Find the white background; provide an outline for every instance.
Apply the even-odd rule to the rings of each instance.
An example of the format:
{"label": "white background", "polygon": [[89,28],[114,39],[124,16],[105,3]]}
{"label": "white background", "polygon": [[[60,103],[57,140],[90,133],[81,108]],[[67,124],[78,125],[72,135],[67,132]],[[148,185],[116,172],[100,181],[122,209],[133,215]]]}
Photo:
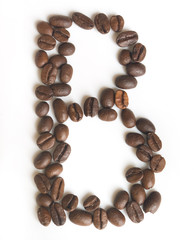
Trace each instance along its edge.
{"label": "white background", "polygon": [[[192,1],[165,0],[159,1],[151,0],[143,1],[106,1],[44,0],[23,1],[0,0],[0,7],[0,77],[1,81],[0,106],[0,186],[1,191],[0,202],[0,240],[18,239],[22,240],[57,239],[116,239],[120,238],[135,239],[175,239],[179,238],[193,239],[193,171],[194,167],[193,150],[194,121],[193,107],[194,99],[193,68],[194,44],[193,24],[194,20]],[[133,110],[137,117],[146,117],[152,120],[163,143],[162,155],[166,158],[167,164],[165,170],[161,173],[156,175],[156,183],[154,189],[159,191],[162,196],[162,205],[156,214],[145,214],[145,220],[139,224],[132,223],[128,218],[125,212],[126,222],[125,226],[118,228],[109,223],[106,229],[99,231],[92,226],[88,227],[82,227],[72,224],[68,218],[64,226],[56,227],[52,222],[49,227],[44,227],[38,222],[36,212],[37,208],[35,200],[37,193],[33,178],[37,172],[33,165],[33,160],[39,151],[35,143],[37,136],[36,130],[38,119],[34,112],[37,101],[34,94],[35,87],[40,83],[39,73],[34,63],[34,56],[37,49],[36,43],[38,35],[36,25],[39,20],[47,20],[50,14],[59,14],[70,15],[75,11],[80,11],[93,18],[96,13],[103,12],[110,16],[115,13],[123,16],[125,20],[125,28],[137,31],[139,35],[139,41],[147,46],[147,55],[144,63],[147,68],[147,73],[142,77],[138,77],[138,85],[135,89],[127,91],[129,96],[129,108]],[[82,207],[83,199],[90,193],[96,194],[101,200],[101,207],[105,208],[112,205],[114,194],[120,189],[129,190],[130,186],[126,181],[124,175],[129,166],[135,166],[146,167],[136,157],[133,150],[125,144],[124,137],[127,132],[137,129],[128,130],[121,124],[120,117],[113,123],[102,122],[97,117],[93,119],[85,118],[80,123],[66,122],[70,130],[70,135],[67,141],[72,147],[72,153],[68,160],[63,164],[64,170],[62,174],[66,183],[65,192],[72,192],[78,195],[80,202],[78,207]],[[101,89],[105,87],[115,88],[114,83],[115,76],[124,73],[124,69],[117,61],[119,49],[115,42],[115,34],[102,35],[94,29],[90,31],[86,31],[73,24],[70,30],[71,36],[70,41],[76,45],[76,53],[68,58],[68,62],[74,67],[74,74],[70,83],[72,87],[72,94],[64,99],[67,103],[75,101],[82,105],[86,96],[93,96],[98,97]],[[49,116],[53,114],[51,109]]]}

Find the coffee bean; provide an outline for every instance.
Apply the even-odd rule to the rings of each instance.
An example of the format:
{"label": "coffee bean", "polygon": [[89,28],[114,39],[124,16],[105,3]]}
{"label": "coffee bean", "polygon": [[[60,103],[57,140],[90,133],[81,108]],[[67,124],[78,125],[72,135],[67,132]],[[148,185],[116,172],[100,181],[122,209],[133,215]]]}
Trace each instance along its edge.
{"label": "coffee bean", "polygon": [[41,133],[50,132],[51,128],[52,130],[53,125],[53,121],[51,117],[49,116],[44,116],[44,118],[43,116],[39,122],[38,127],[38,131],[41,135]]}
{"label": "coffee bean", "polygon": [[93,223],[96,228],[100,230],[104,229],[107,226],[108,220],[107,214],[105,210],[101,208],[99,208],[95,210],[93,214]]}
{"label": "coffee bean", "polygon": [[48,60],[48,56],[46,52],[42,50],[39,50],[36,54],[35,59],[35,63],[38,68],[42,68],[46,63],[47,65]]}
{"label": "coffee bean", "polygon": [[44,207],[49,207],[52,203],[53,201],[49,194],[44,194],[40,193],[37,197],[36,200],[38,205]]}
{"label": "coffee bean", "polygon": [[60,97],[64,96],[68,96],[71,92],[71,86],[65,83],[57,83],[50,85],[50,86],[53,92],[53,96],[62,96]]}
{"label": "coffee bean", "polygon": [[54,181],[51,188],[51,196],[54,202],[55,201],[59,201],[61,200],[63,196],[65,183],[64,182],[63,178],[59,177],[57,177]]}
{"label": "coffee bean", "polygon": [[145,118],[139,118],[136,123],[136,127],[137,127],[140,132],[141,130],[141,132],[146,134],[150,132],[155,132],[155,127],[153,123],[149,120]]}
{"label": "coffee bean", "polygon": [[138,147],[140,145],[144,144],[145,141],[143,136],[140,134],[131,132],[127,134],[126,138],[126,142],[129,146],[134,147]]}
{"label": "coffee bean", "polygon": [[100,110],[99,109],[98,116],[99,118],[104,121],[114,121],[117,117],[117,112],[113,109],[104,108]]}
{"label": "coffee bean", "polygon": [[143,172],[143,178],[141,180],[142,185],[145,189],[149,189],[153,187],[155,183],[155,177],[154,172],[150,169],[145,169]]}
{"label": "coffee bean", "polygon": [[132,54],[131,55],[134,62],[140,62],[144,60],[146,54],[146,50],[145,46],[140,43],[137,43],[133,48]]}
{"label": "coffee bean", "polygon": [[117,37],[116,42],[120,47],[126,47],[132,45],[136,43],[138,39],[138,34],[134,31],[123,31],[125,32],[121,32]]}
{"label": "coffee bean", "polygon": [[55,144],[55,140],[54,136],[50,133],[43,133],[38,137],[37,142],[38,147],[42,150],[47,150],[51,149],[54,145]]}
{"label": "coffee bean", "polygon": [[129,200],[129,194],[125,191],[119,191],[116,196],[114,201],[114,205],[117,209],[121,210],[125,208],[127,203]]}
{"label": "coffee bean", "polygon": [[139,181],[143,178],[143,173],[142,169],[134,167],[129,169],[128,169],[125,176],[126,176],[127,181],[131,183],[135,183]]}
{"label": "coffee bean", "polygon": [[114,225],[118,227],[123,226],[125,223],[125,219],[124,215],[117,209],[112,207],[108,209],[107,212],[108,220]]}
{"label": "coffee bean", "polygon": [[34,181],[39,191],[44,194],[48,193],[50,191],[51,185],[49,180],[46,175],[42,173],[38,173],[36,176],[35,174]]}
{"label": "coffee bean", "polygon": [[153,171],[157,173],[161,172],[164,168],[166,164],[166,162],[164,158],[160,155],[159,154],[154,156],[153,156],[150,162],[150,167]]}
{"label": "coffee bean", "polygon": [[62,142],[63,143],[59,143],[56,147],[53,153],[53,158],[55,162],[59,162],[62,163],[67,160],[67,159],[69,156],[71,152],[71,148],[69,144]]}
{"label": "coffee bean", "polygon": [[70,221],[74,223],[75,224],[82,226],[88,226],[92,224],[92,214],[83,210],[79,209],[77,209],[75,210],[71,212],[70,211],[69,217]]}
{"label": "coffee bean", "polygon": [[155,191],[151,193],[145,201],[143,207],[143,209],[145,213],[150,212],[153,214],[157,211],[160,205],[161,201],[161,196],[159,192]]}
{"label": "coffee bean", "polygon": [[100,101],[101,105],[105,108],[112,108],[114,105],[114,90],[110,88],[107,88],[103,90],[100,97]]}
{"label": "coffee bean", "polygon": [[43,226],[48,226],[50,224],[51,220],[51,216],[48,210],[44,207],[40,207],[37,212],[38,218],[40,222]]}
{"label": "coffee bean", "polygon": [[105,14],[101,13],[99,15],[98,13],[95,17],[94,22],[97,29],[101,34],[105,34],[109,32],[110,30],[110,24],[108,18]]}
{"label": "coffee bean", "polygon": [[54,65],[57,69],[61,67],[62,65],[67,63],[67,61],[66,57],[65,57],[61,55],[56,55],[52,56],[49,60],[49,62],[53,64],[53,67]]}
{"label": "coffee bean", "polygon": [[134,127],[136,124],[136,119],[133,112],[129,109],[125,108],[127,109],[123,109],[121,113],[121,118],[123,123],[125,127],[130,128]]}
{"label": "coffee bean", "polygon": [[44,35],[40,36],[37,43],[40,48],[44,50],[50,50],[54,49],[55,45],[56,45],[56,41],[52,36],[48,35]]}
{"label": "coffee bean", "polygon": [[145,66],[143,64],[139,63],[129,63],[127,66],[127,71],[128,75],[131,75],[135,77],[141,76],[145,74],[146,70]]}
{"label": "coffee bean", "polygon": [[128,106],[129,102],[128,96],[126,92],[122,90],[117,90],[115,94],[115,103],[118,108],[123,109],[124,109]]}
{"label": "coffee bean", "polygon": [[141,145],[137,148],[136,155],[138,158],[140,160],[144,162],[146,162],[150,161],[153,155],[153,153],[151,149],[146,145]]}
{"label": "coffee bean", "polygon": [[39,169],[43,169],[45,168],[51,163],[52,157],[50,153],[51,152],[45,151],[41,152],[40,154],[38,154],[34,160],[34,164],[35,168]]}
{"label": "coffee bean", "polygon": [[51,88],[48,86],[41,85],[37,87],[35,91],[36,97],[39,99],[44,101],[51,100],[53,96],[53,92]]}
{"label": "coffee bean", "polygon": [[65,103],[60,99],[58,98],[54,100],[53,103],[53,107],[55,116],[58,122],[61,123],[65,122],[68,118],[67,107]]}
{"label": "coffee bean", "polygon": [[86,210],[90,212],[93,211],[98,208],[100,204],[100,200],[97,196],[93,195],[91,195],[84,201],[83,205]]}
{"label": "coffee bean", "polygon": [[118,32],[122,31],[124,24],[124,20],[122,16],[118,15],[114,16],[112,16],[110,20],[110,24],[113,31]]}
{"label": "coffee bean", "polygon": [[46,167],[45,172],[45,173],[48,178],[52,178],[57,176],[63,171],[63,167],[62,165],[58,163],[53,163],[55,164],[51,164]]}
{"label": "coffee bean", "polygon": [[62,200],[62,206],[66,211],[70,212],[75,210],[78,204],[78,197],[76,195],[70,194],[68,194],[64,196]]}
{"label": "coffee bean", "polygon": [[73,103],[69,105],[68,110],[68,114],[72,121],[77,122],[79,122],[83,117],[83,112],[80,105],[76,103]]}
{"label": "coffee bean", "polygon": [[147,140],[148,144],[152,151],[156,152],[160,150],[162,147],[162,143],[159,137],[154,133],[148,133],[147,138]]}
{"label": "coffee bean", "polygon": [[62,204],[57,203],[53,203],[50,208],[51,217],[54,224],[58,226],[61,226],[65,224],[66,220],[66,215],[61,205]]}
{"label": "coffee bean", "polygon": [[49,20],[50,24],[55,27],[60,27],[69,28],[72,24],[72,19],[70,17],[58,15],[54,15],[56,16],[52,16]]}
{"label": "coffee bean", "polygon": [[45,102],[39,102],[37,106],[36,107],[35,111],[37,115],[37,116],[42,117],[46,115],[47,115],[47,114],[49,111],[49,104]]}
{"label": "coffee bean", "polygon": [[138,203],[134,201],[130,201],[132,202],[127,203],[126,210],[128,215],[132,222],[136,223],[140,223],[144,218],[144,216],[143,212],[140,207]]}
{"label": "coffee bean", "polygon": [[58,124],[55,128],[54,130],[54,134],[56,139],[58,142],[62,142],[66,140],[68,137],[69,133],[69,129],[66,125],[62,124]]}
{"label": "coffee bean", "polygon": [[57,68],[52,65],[51,63],[47,63],[43,68],[41,74],[41,79],[42,83],[47,84],[45,85],[50,85],[55,83],[56,78],[57,74]]}
{"label": "coffee bean", "polygon": [[60,28],[55,28],[54,30],[53,37],[57,40],[62,43],[67,42],[70,36],[70,33],[63,27],[58,27]]}
{"label": "coffee bean", "polygon": [[99,106],[98,101],[96,98],[92,97],[88,97],[85,102],[84,105],[84,113],[86,117],[91,116],[89,117],[93,117],[97,115],[99,110]]}
{"label": "coffee bean", "polygon": [[136,87],[137,85],[137,81],[133,76],[125,75],[120,75],[122,76],[118,76],[116,79],[115,83],[118,88],[127,89],[131,89]]}
{"label": "coffee bean", "polygon": [[52,26],[47,22],[43,21],[42,21],[37,24],[37,28],[38,32],[42,35],[48,35],[52,36],[53,32]]}
{"label": "coffee bean", "polygon": [[131,188],[130,191],[132,200],[133,200],[139,204],[139,205],[143,204],[146,198],[146,194],[144,189],[142,185],[138,184],[134,184]]}
{"label": "coffee bean", "polygon": [[60,44],[58,50],[59,54],[66,56],[68,56],[72,55],[75,51],[75,47],[72,43],[68,42],[64,42],[66,43],[62,43],[61,46]]}
{"label": "coffee bean", "polygon": [[89,30],[93,28],[94,26],[94,24],[92,20],[88,17],[83,14],[78,12],[74,12],[72,16],[72,20],[80,27],[84,29]]}
{"label": "coffee bean", "polygon": [[131,58],[130,51],[125,49],[121,51],[119,55],[119,62],[120,64],[125,66],[131,62]]}
{"label": "coffee bean", "polygon": [[64,64],[61,68],[60,75],[60,81],[64,83],[68,83],[71,79],[73,74],[73,70],[72,66],[68,64]]}

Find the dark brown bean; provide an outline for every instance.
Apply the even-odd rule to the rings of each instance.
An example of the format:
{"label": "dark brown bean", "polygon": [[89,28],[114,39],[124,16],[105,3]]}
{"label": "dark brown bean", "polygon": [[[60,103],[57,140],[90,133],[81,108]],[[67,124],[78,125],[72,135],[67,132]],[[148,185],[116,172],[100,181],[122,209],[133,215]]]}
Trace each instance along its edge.
{"label": "dark brown bean", "polygon": [[136,133],[131,132],[127,134],[126,138],[126,142],[129,146],[134,147],[138,147],[140,145],[144,144],[145,141],[143,136],[141,134],[137,133]]}
{"label": "dark brown bean", "polygon": [[125,66],[131,62],[131,58],[130,51],[125,49],[121,51],[119,55],[119,62],[120,64]]}
{"label": "dark brown bean", "polygon": [[55,137],[50,133],[43,133],[38,137],[37,142],[38,147],[42,150],[48,150],[52,148],[54,146],[55,142]]}
{"label": "dark brown bean", "polygon": [[134,62],[140,62],[144,60],[146,54],[146,50],[145,46],[140,43],[137,43],[133,48],[132,54],[131,55]]}
{"label": "dark brown bean", "polygon": [[51,100],[53,96],[53,92],[51,88],[48,86],[41,85],[37,87],[35,91],[36,97],[39,99],[44,101]]}
{"label": "dark brown bean", "polygon": [[68,194],[64,196],[62,200],[62,206],[66,211],[70,212],[75,210],[78,204],[78,197],[76,195],[70,194]]}
{"label": "dark brown bean", "polygon": [[51,216],[48,210],[44,207],[40,207],[37,212],[38,218],[40,222],[43,226],[48,226],[50,224],[51,220]]}
{"label": "dark brown bean", "polygon": [[112,108],[114,105],[114,90],[110,88],[107,88],[103,90],[100,97],[100,101],[101,105],[105,108]]}
{"label": "dark brown bean", "polygon": [[75,122],[77,122],[81,121],[81,120],[83,117],[83,112],[80,105],[76,103],[73,103],[69,105],[68,110],[68,114],[71,120]]}
{"label": "dark brown bean", "polygon": [[41,35],[39,38],[37,43],[40,48],[44,50],[50,50],[54,49],[55,45],[56,45],[56,41],[55,40],[52,36],[48,35]]}
{"label": "dark brown bean", "polygon": [[101,208],[99,208],[95,210],[93,214],[93,223],[96,228],[100,230],[104,229],[107,226],[108,220],[107,214],[105,210]]}
{"label": "dark brown bean", "polygon": [[144,189],[142,185],[138,184],[134,184],[131,188],[130,191],[132,200],[136,201],[139,205],[143,204],[146,198],[146,194]]}
{"label": "dark brown bean", "polygon": [[119,191],[116,196],[114,201],[114,205],[117,209],[121,210],[125,208],[127,203],[129,200],[129,194],[125,191],[121,190],[123,191]]}
{"label": "dark brown bean", "polygon": [[161,203],[161,196],[159,192],[155,191],[151,193],[145,201],[143,207],[143,209],[145,213],[150,212],[153,214],[157,211]]}
{"label": "dark brown bean", "polygon": [[42,50],[39,50],[36,54],[35,59],[35,63],[37,67],[42,68],[46,63],[47,65],[48,60],[48,56],[46,52]]}
{"label": "dark brown bean", "polygon": [[52,65],[51,63],[47,63],[43,68],[41,74],[41,79],[42,83],[47,84],[45,85],[50,85],[55,83],[56,78],[57,74],[57,68]]}
{"label": "dark brown bean", "polygon": [[127,74],[130,75],[134,76],[135,77],[141,76],[145,74],[146,70],[145,66],[143,64],[139,63],[129,63],[127,66]]}
{"label": "dark brown bean", "polygon": [[99,104],[97,99],[93,97],[88,97],[85,102],[84,105],[84,113],[86,117],[91,116],[89,117],[93,117],[97,115],[99,110]]}
{"label": "dark brown bean", "polygon": [[68,64],[64,64],[61,68],[60,75],[60,81],[64,83],[68,83],[71,79],[73,74],[73,70],[72,66]]}
{"label": "dark brown bean", "polygon": [[51,215],[53,223],[58,226],[61,226],[65,224],[66,220],[66,215],[61,205],[62,204],[57,203],[53,203],[50,208]]}
{"label": "dark brown bean", "polygon": [[39,206],[45,207],[49,207],[52,203],[53,201],[49,194],[43,194],[41,193],[37,196],[36,201]]}
{"label": "dark brown bean", "polygon": [[41,193],[45,194],[49,192],[51,187],[50,181],[45,174],[41,173],[38,173],[36,176],[35,174],[34,181],[38,189]]}
{"label": "dark brown bean", "polygon": [[123,226],[125,223],[125,219],[124,215],[117,209],[112,207],[108,209],[107,212],[108,220],[114,225],[118,227]]}
{"label": "dark brown bean", "polygon": [[104,108],[100,110],[99,109],[98,116],[99,118],[104,121],[114,121],[117,117],[117,113],[114,109]]}
{"label": "dark brown bean", "polygon": [[155,132],[155,127],[153,123],[149,120],[145,118],[139,118],[136,123],[136,127],[137,127],[140,132],[141,130],[141,132],[146,134],[150,132]]}
{"label": "dark brown bean", "polygon": [[84,29],[89,30],[93,28],[94,27],[94,23],[93,22],[90,18],[79,12],[74,12],[72,16],[72,20],[80,27]]}
{"label": "dark brown bean", "polygon": [[134,114],[131,110],[126,108],[127,109],[123,109],[121,113],[121,118],[123,123],[125,127],[130,128],[134,127],[136,124],[136,119]]}
{"label": "dark brown bean", "polygon": [[58,176],[63,170],[63,166],[61,164],[57,163],[53,163],[53,164],[48,165],[45,170],[45,173],[48,178],[52,178]]}
{"label": "dark brown bean", "polygon": [[143,178],[141,180],[142,185],[145,189],[149,189],[153,187],[155,183],[155,177],[154,172],[150,169],[145,169],[143,172]]}
{"label": "dark brown bean", "polygon": [[70,33],[63,27],[58,27],[60,28],[55,28],[54,30],[53,37],[57,40],[62,43],[65,42],[67,42],[70,36]]}
{"label": "dark brown bean", "polygon": [[160,150],[162,147],[162,143],[159,137],[154,133],[148,133],[147,138],[147,140],[148,144],[152,151],[156,152]]}
{"label": "dark brown bean", "polygon": [[52,56],[49,60],[49,62],[53,64],[53,66],[56,66],[54,67],[59,68],[63,65],[67,63],[67,61],[66,57],[65,57],[61,55],[56,55]]}
{"label": "dark brown bean", "polygon": [[126,207],[126,210],[128,215],[132,222],[136,223],[140,223],[144,218],[144,216],[143,212],[137,202],[133,201],[132,201],[128,203]]}
{"label": "dark brown bean", "polygon": [[110,20],[110,25],[113,31],[118,32],[122,31],[122,30],[124,26],[124,20],[122,16],[118,15],[114,16],[112,16]]}
{"label": "dark brown bean", "polygon": [[100,200],[97,196],[93,195],[91,195],[84,201],[83,205],[86,210],[90,212],[93,211],[98,208],[100,204]]}
{"label": "dark brown bean", "polygon": [[141,145],[137,148],[136,155],[138,158],[140,160],[144,162],[146,162],[150,161],[153,155],[153,153],[151,149],[146,145]]}
{"label": "dark brown bean", "polygon": [[54,202],[55,201],[59,201],[61,200],[63,196],[65,183],[64,182],[63,178],[59,177],[57,177],[52,184],[51,189],[51,196]]}
{"label": "dark brown bean", "polygon": [[134,31],[123,31],[125,32],[121,32],[117,37],[116,42],[120,47],[126,47],[132,45],[136,43],[138,39],[138,36],[136,32]]}
{"label": "dark brown bean", "polygon": [[56,16],[52,16],[49,20],[50,24],[55,27],[63,27],[67,28],[71,27],[72,23],[72,19],[70,17],[59,15],[54,15]]}
{"label": "dark brown bean", "polygon": [[54,132],[54,134],[56,139],[58,142],[62,142],[66,140],[68,138],[69,134],[69,130],[68,126],[67,126],[63,124],[59,124],[55,127]]}
{"label": "dark brown bean", "polygon": [[53,32],[53,28],[52,27],[48,22],[42,21],[37,24],[37,28],[38,32],[42,35],[48,35],[52,36]]}
{"label": "dark brown bean", "polygon": [[41,135],[41,133],[50,132],[53,126],[53,121],[51,117],[49,116],[44,116],[44,118],[43,116],[39,122],[38,127],[38,131]]}
{"label": "dark brown bean", "polygon": [[136,87],[137,85],[137,81],[133,76],[125,75],[120,75],[122,76],[118,76],[115,81],[115,85],[119,88],[124,89],[131,89]]}
{"label": "dark brown bean", "polygon": [[59,47],[58,50],[59,54],[66,56],[68,56],[72,55],[75,51],[75,47],[72,43],[68,42],[64,42],[66,43],[62,43]]}
{"label": "dark brown bean", "polygon": [[62,96],[60,97],[64,96],[68,96],[71,92],[71,86],[65,83],[56,83],[51,85],[50,84],[50,88],[51,88],[53,92],[53,96]]}
{"label": "dark brown bean", "polygon": [[115,103],[118,108],[123,109],[127,108],[127,107],[129,103],[129,101],[128,96],[126,92],[122,90],[117,90],[115,94]]}
{"label": "dark brown bean", "polygon": [[59,143],[56,147],[53,153],[53,158],[55,162],[59,162],[62,163],[67,160],[67,159],[69,156],[71,152],[71,148],[69,144],[62,142],[63,143]]}
{"label": "dark brown bean", "polygon": [[150,168],[156,173],[157,173],[161,172],[164,168],[166,164],[166,161],[165,160],[161,155],[157,154],[158,155],[153,156],[150,162]]}
{"label": "dark brown bean", "polygon": [[127,181],[131,183],[135,183],[139,181],[143,178],[143,173],[142,169],[134,167],[129,169],[128,169],[125,176],[126,176]]}
{"label": "dark brown bean", "polygon": [[83,210],[79,209],[75,209],[74,211],[70,212],[69,217],[70,221],[74,223],[75,224],[82,226],[88,226],[92,224],[92,214]]}
{"label": "dark brown bean", "polygon": [[68,118],[67,107],[63,100],[62,100],[58,98],[54,100],[53,103],[53,107],[55,116],[58,122],[61,123],[65,122]]}
{"label": "dark brown bean", "polygon": [[37,106],[36,107],[35,111],[37,115],[37,116],[42,117],[46,115],[47,115],[47,114],[49,111],[49,104],[46,102],[39,102]]}
{"label": "dark brown bean", "polygon": [[101,34],[105,34],[109,32],[110,30],[110,24],[108,18],[105,14],[101,13],[99,14],[97,14],[94,19],[94,22],[97,29]]}
{"label": "dark brown bean", "polygon": [[51,152],[45,151],[41,152],[40,154],[38,154],[34,160],[34,164],[35,168],[39,169],[43,169],[45,168],[51,163],[52,157],[50,153]]}

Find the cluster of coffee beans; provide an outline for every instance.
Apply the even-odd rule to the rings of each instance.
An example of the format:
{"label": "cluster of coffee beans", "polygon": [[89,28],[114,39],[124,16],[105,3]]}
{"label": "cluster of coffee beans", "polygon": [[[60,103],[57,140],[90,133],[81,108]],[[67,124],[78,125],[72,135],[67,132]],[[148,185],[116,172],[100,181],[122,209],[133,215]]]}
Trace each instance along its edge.
{"label": "cluster of coffee beans", "polygon": [[[41,118],[38,125],[39,136],[37,140],[37,145],[42,151],[34,160],[34,167],[43,171],[35,175],[34,180],[37,187],[40,192],[37,197],[38,211],[38,219],[42,225],[48,226],[52,220],[57,226],[63,225],[66,220],[66,215],[65,211],[69,212],[69,219],[74,223],[82,226],[86,226],[92,224],[98,229],[102,229],[106,227],[108,220],[116,226],[122,226],[125,222],[125,217],[120,210],[125,209],[132,222],[139,223],[144,219],[144,212],[156,213],[161,201],[161,196],[159,192],[153,191],[146,199],[146,194],[145,190],[152,188],[155,183],[155,173],[161,172],[165,166],[165,160],[161,155],[152,153],[157,152],[161,149],[162,145],[160,138],[155,134],[155,127],[152,122],[144,118],[136,119],[134,114],[131,110],[127,108],[129,103],[127,93],[123,89],[130,89],[136,87],[137,83],[136,77],[143,75],[145,72],[145,66],[141,63],[146,55],[146,47],[138,42],[138,34],[134,31],[122,31],[124,24],[124,19],[121,15],[113,16],[109,19],[105,14],[101,13],[95,16],[94,21],[81,13],[76,12],[72,14],[72,18],[59,15],[51,17],[48,22],[41,21],[37,26],[37,30],[41,35],[38,40],[38,45],[41,50],[38,51],[35,58],[35,62],[38,68],[41,68],[41,80],[43,84],[36,88],[35,93],[40,102],[36,105],[36,114]],[[63,178],[59,176],[63,170],[62,163],[67,160],[71,152],[71,147],[66,141],[69,134],[69,128],[63,123],[70,117],[71,121],[78,122],[83,118],[83,115],[93,117],[97,115],[102,121],[114,121],[117,117],[117,112],[112,108],[115,104],[121,111],[121,118],[125,127],[130,128],[135,127],[145,135],[134,132],[127,133],[126,142],[128,145],[137,149],[136,154],[139,160],[148,163],[150,167],[143,170],[135,167],[128,169],[126,173],[126,177],[127,181],[133,184],[130,191],[131,199],[129,193],[123,190],[118,193],[114,202],[114,206],[106,210],[100,207],[100,199],[94,195],[89,196],[83,203],[85,210],[77,208],[78,202],[78,197],[73,194],[68,194],[64,195],[64,188],[65,184]],[[72,25],[73,22],[83,29],[89,30],[95,27],[101,34],[105,34],[112,30],[119,33],[116,39],[118,46],[126,48],[120,52],[119,59],[120,64],[126,66],[127,74],[117,77],[115,83],[119,89],[115,91],[109,88],[105,89],[101,94],[100,101],[102,108],[100,109],[98,99],[91,97],[87,98],[83,108],[77,103],[73,103],[68,106],[61,98],[71,94],[71,88],[69,84],[73,74],[73,69],[71,65],[67,63],[66,56],[72,55],[75,51],[75,46],[69,42],[70,34],[67,29]],[[49,111],[49,105],[46,101],[53,99],[53,106],[54,114],[58,123],[52,132],[54,123],[52,118],[47,115]],[[45,51],[51,50],[55,48],[57,41],[60,42],[57,55],[49,57]],[[60,82],[56,82],[58,74]]]}

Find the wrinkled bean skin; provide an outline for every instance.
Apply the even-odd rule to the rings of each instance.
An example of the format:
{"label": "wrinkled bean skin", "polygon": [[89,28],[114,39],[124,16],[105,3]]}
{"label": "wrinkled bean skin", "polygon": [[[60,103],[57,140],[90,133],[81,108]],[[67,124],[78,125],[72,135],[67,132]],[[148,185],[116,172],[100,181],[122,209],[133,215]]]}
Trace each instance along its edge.
{"label": "wrinkled bean skin", "polygon": [[55,201],[59,201],[61,200],[63,196],[65,183],[64,182],[63,178],[59,177],[57,177],[54,181],[51,188],[51,196],[54,202]]}
{"label": "wrinkled bean skin", "polygon": [[143,212],[140,207],[138,203],[134,201],[130,201],[132,202],[127,203],[126,210],[128,215],[132,222],[136,223],[140,223],[144,218],[144,216]]}
{"label": "wrinkled bean skin", "polygon": [[74,12],[72,16],[72,20],[80,27],[86,30],[89,30],[93,28],[94,27],[94,23],[93,22],[90,18],[83,14],[78,12]]}
{"label": "wrinkled bean skin", "polygon": [[93,223],[96,228],[100,230],[104,229],[107,226],[108,220],[107,214],[105,210],[101,208],[99,208],[95,210],[93,214]]}
{"label": "wrinkled bean skin", "polygon": [[134,47],[131,55],[134,62],[139,62],[143,61],[146,55],[146,50],[145,46],[140,43],[137,43]]}
{"label": "wrinkled bean skin", "polygon": [[145,213],[150,212],[153,214],[157,211],[161,203],[161,196],[159,192],[155,191],[151,193],[147,198],[144,203],[143,208],[143,209]]}
{"label": "wrinkled bean skin", "polygon": [[34,177],[34,181],[38,189],[41,193],[45,194],[49,192],[51,187],[50,181],[45,174],[41,173],[39,173]]}
{"label": "wrinkled bean skin", "polygon": [[162,147],[162,143],[159,137],[154,133],[148,133],[147,136],[147,140],[148,144],[152,151],[156,152],[160,150]]}
{"label": "wrinkled bean skin", "polygon": [[70,34],[65,28],[61,27],[57,28],[54,29],[53,37],[57,40],[62,43],[65,42],[67,42],[70,36]]}
{"label": "wrinkled bean skin", "polygon": [[53,203],[50,208],[50,209],[52,220],[55,225],[60,226],[64,225],[66,221],[66,215],[62,207],[59,203]]}
{"label": "wrinkled bean skin", "polygon": [[141,145],[137,148],[136,155],[138,158],[140,160],[144,162],[146,162],[150,161],[153,155],[153,153],[151,149],[146,145]]}
{"label": "wrinkled bean skin", "polygon": [[68,194],[64,196],[62,200],[62,206],[66,211],[71,212],[75,210],[78,204],[78,197],[76,195],[70,194]]}
{"label": "wrinkled bean skin", "polygon": [[71,148],[70,145],[64,142],[62,142],[58,144],[55,149],[53,153],[53,160],[56,162],[62,163],[67,160],[67,159],[69,156],[71,152]]}
{"label": "wrinkled bean skin", "polygon": [[81,120],[83,117],[83,112],[80,105],[76,103],[73,103],[69,105],[68,110],[68,114],[72,121],[77,122],[81,121]]}
{"label": "wrinkled bean skin", "polygon": [[110,24],[113,31],[118,32],[122,31],[124,24],[124,20],[122,16],[118,15],[114,16],[112,16],[110,20]]}
{"label": "wrinkled bean skin", "polygon": [[138,39],[138,36],[136,32],[132,31],[123,31],[125,32],[121,32],[117,37],[116,41],[118,45],[118,46],[123,47],[127,47],[136,43]]}
{"label": "wrinkled bean skin", "polygon": [[86,117],[91,116],[89,117],[93,117],[97,115],[99,110],[99,104],[97,99],[93,97],[88,97],[90,98],[87,98],[84,104],[84,113]]}
{"label": "wrinkled bean skin", "polygon": [[84,202],[83,205],[86,210],[90,212],[93,211],[98,208],[100,204],[100,200],[97,196],[93,195],[89,196]]}
{"label": "wrinkled bean skin", "polygon": [[83,210],[79,209],[75,209],[74,211],[70,212],[69,217],[70,221],[74,223],[75,224],[82,226],[88,226],[92,224],[92,214]]}
{"label": "wrinkled bean skin", "polygon": [[50,224],[51,220],[51,216],[48,210],[44,207],[40,207],[37,212],[38,218],[40,222],[43,226],[48,226]]}
{"label": "wrinkled bean skin", "polygon": [[118,108],[123,109],[127,108],[127,107],[129,103],[129,101],[128,96],[126,92],[122,90],[117,90],[115,94],[115,103]]}
{"label": "wrinkled bean skin", "polygon": [[139,181],[143,178],[143,173],[142,169],[135,167],[128,169],[125,176],[126,176],[127,181],[131,183],[135,183]]}
{"label": "wrinkled bean skin", "polygon": [[125,218],[123,214],[117,209],[113,207],[112,207],[108,209],[107,212],[108,220],[114,225],[118,227],[123,226],[125,223]]}
{"label": "wrinkled bean skin", "polygon": [[47,84],[45,85],[50,85],[55,83],[56,78],[57,74],[57,68],[52,65],[51,63],[47,63],[43,68],[41,74],[41,79],[42,83]]}
{"label": "wrinkled bean skin", "polygon": [[95,17],[94,22],[97,29],[101,34],[105,34],[109,32],[110,30],[110,24],[108,18],[105,14],[101,13],[99,15],[98,13]]}
{"label": "wrinkled bean skin", "polygon": [[159,173],[159,172],[163,171],[164,168],[166,164],[166,161],[165,160],[161,155],[157,154],[158,155],[154,155],[151,160],[150,163],[150,167],[155,173]]}
{"label": "wrinkled bean skin", "polygon": [[37,98],[43,101],[47,101],[52,99],[53,97],[53,93],[52,89],[48,86],[41,85],[37,87],[35,91],[35,94]]}
{"label": "wrinkled bean skin", "polygon": [[55,45],[56,45],[56,41],[52,36],[48,35],[41,35],[39,38],[37,43],[40,48],[44,50],[50,50],[54,49]]}

